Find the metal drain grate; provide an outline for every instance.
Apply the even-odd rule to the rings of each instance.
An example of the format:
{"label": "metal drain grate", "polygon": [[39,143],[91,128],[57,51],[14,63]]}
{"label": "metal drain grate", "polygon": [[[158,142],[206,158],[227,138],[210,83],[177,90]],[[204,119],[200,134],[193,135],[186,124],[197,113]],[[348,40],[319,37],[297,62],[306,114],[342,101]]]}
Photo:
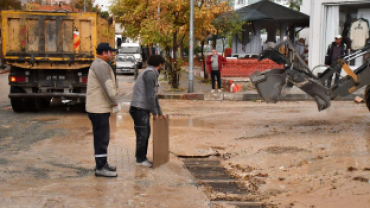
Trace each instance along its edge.
{"label": "metal drain grate", "polygon": [[263,208],[265,207],[260,200],[259,196],[257,196],[252,193],[246,188],[237,183],[236,178],[231,177],[226,169],[222,165],[219,160],[215,159],[205,158],[185,158],[184,161],[185,166],[198,181],[199,184],[204,186],[207,193],[210,197],[211,201],[211,207],[213,207],[213,204],[225,204],[233,206],[240,208]]}

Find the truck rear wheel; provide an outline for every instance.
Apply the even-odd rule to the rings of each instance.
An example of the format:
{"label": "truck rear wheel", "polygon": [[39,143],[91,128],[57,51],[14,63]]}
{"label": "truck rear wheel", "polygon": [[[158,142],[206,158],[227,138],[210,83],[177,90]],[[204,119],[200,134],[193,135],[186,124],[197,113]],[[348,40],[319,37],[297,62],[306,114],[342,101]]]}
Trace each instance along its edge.
{"label": "truck rear wheel", "polygon": [[370,85],[367,85],[365,89],[364,100],[366,104],[366,105],[370,112]]}
{"label": "truck rear wheel", "polygon": [[51,100],[51,98],[44,98],[40,100],[40,105],[42,108],[46,108],[50,106]]}
{"label": "truck rear wheel", "polygon": [[[17,113],[21,113],[26,111],[26,103],[24,98],[11,98],[11,104],[13,111]],[[15,87],[11,87],[10,91],[12,92],[10,93],[23,93],[23,91],[19,88]]]}
{"label": "truck rear wheel", "polygon": [[26,108],[25,106],[25,102],[21,99],[13,98],[11,98],[11,105],[14,112],[19,113],[25,112]]}
{"label": "truck rear wheel", "polygon": [[31,98],[27,100],[29,104],[28,106],[28,110],[34,112],[38,112],[41,108],[41,100],[37,98]]}

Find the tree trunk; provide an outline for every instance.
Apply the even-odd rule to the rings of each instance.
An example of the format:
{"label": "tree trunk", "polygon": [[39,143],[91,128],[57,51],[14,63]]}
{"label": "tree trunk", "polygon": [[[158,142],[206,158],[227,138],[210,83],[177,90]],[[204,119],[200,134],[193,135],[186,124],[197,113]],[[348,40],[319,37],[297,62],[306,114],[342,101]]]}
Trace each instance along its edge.
{"label": "tree trunk", "polygon": [[149,56],[153,55],[152,50],[153,52],[153,44],[149,44],[148,47],[149,45]]}
{"label": "tree trunk", "polygon": [[222,56],[224,56],[225,44],[225,38],[222,38],[223,47]]}
{"label": "tree trunk", "polygon": [[170,78],[169,80],[169,84],[172,84],[172,64],[171,49],[168,47],[165,48],[166,56],[166,62],[165,64],[166,74],[165,78],[168,79],[168,75],[167,77],[168,74]]}
{"label": "tree trunk", "polygon": [[183,43],[181,43],[179,47],[180,49],[180,56],[181,60],[184,60],[184,56]]}
{"label": "tree trunk", "polygon": [[208,76],[207,77],[206,65],[206,61],[204,55],[204,49],[205,41],[201,41],[201,56],[203,61],[202,65],[203,64],[204,75],[204,79],[206,80]]}
{"label": "tree trunk", "polygon": [[175,31],[173,34],[173,62],[172,79],[172,87],[176,89],[180,88],[179,87],[178,73],[177,58],[177,52],[178,48],[177,41],[177,34]]}
{"label": "tree trunk", "polygon": [[212,48],[216,49],[217,41],[217,37],[218,36],[214,35],[212,37]]}

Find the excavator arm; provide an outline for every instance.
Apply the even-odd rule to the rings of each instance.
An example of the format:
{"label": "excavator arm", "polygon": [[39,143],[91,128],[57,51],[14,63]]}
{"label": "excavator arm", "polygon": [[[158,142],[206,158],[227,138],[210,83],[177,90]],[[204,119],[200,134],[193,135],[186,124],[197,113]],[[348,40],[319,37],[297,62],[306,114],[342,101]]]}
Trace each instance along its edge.
{"label": "excavator arm", "polygon": [[348,56],[343,57],[339,59],[324,71],[318,78],[323,83],[331,75],[337,72],[341,67],[348,75],[340,79],[338,83],[333,85],[331,88],[332,93],[332,97],[335,98],[339,96],[343,97],[349,95],[353,93],[357,90],[362,88],[370,84],[370,60],[364,60],[364,62],[358,69],[352,70],[347,63],[350,61],[368,54],[370,54],[370,43],[363,48],[358,50],[354,53]]}
{"label": "excavator arm", "polygon": [[[250,79],[256,88],[259,94],[265,101],[275,103],[283,99],[284,95],[284,89],[296,86],[309,95],[316,101],[319,111],[325,110],[326,108],[330,107],[331,103],[330,101],[338,96],[346,96],[367,85],[370,84],[370,75],[369,60],[353,72],[347,64],[347,62],[353,59],[366,54],[370,52],[370,45],[369,45],[349,56],[340,59],[325,70],[319,77],[315,76],[306,64],[301,58],[289,39],[276,46],[275,49],[269,49],[262,52],[259,59],[269,59],[279,64],[283,64],[285,69],[272,69],[262,72],[262,73],[258,71],[251,75],[250,74]],[[342,67],[348,75],[340,79],[338,84],[334,85],[330,88],[325,87],[325,81],[335,73],[341,69]],[[289,57],[286,57],[278,52],[278,48],[283,45],[284,43],[289,50]],[[292,61],[295,56],[298,59],[300,68],[293,65]],[[368,87],[368,96],[370,100],[370,87]]]}

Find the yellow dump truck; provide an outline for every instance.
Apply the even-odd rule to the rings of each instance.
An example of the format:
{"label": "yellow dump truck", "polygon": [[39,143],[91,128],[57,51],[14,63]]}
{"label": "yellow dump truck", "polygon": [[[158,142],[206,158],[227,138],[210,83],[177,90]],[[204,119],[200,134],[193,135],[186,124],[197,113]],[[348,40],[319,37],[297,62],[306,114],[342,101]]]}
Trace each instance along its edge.
{"label": "yellow dump truck", "polygon": [[50,100],[54,97],[73,101],[79,103],[85,103],[87,75],[90,65],[96,57],[96,46],[101,42],[107,42],[114,47],[115,37],[114,25],[105,20],[95,13],[48,12],[3,11],[2,10],[1,15],[2,52],[5,62],[11,66],[9,77],[10,92],[9,96],[13,110],[16,112],[22,112],[28,110],[36,111],[43,107],[50,105]]}

